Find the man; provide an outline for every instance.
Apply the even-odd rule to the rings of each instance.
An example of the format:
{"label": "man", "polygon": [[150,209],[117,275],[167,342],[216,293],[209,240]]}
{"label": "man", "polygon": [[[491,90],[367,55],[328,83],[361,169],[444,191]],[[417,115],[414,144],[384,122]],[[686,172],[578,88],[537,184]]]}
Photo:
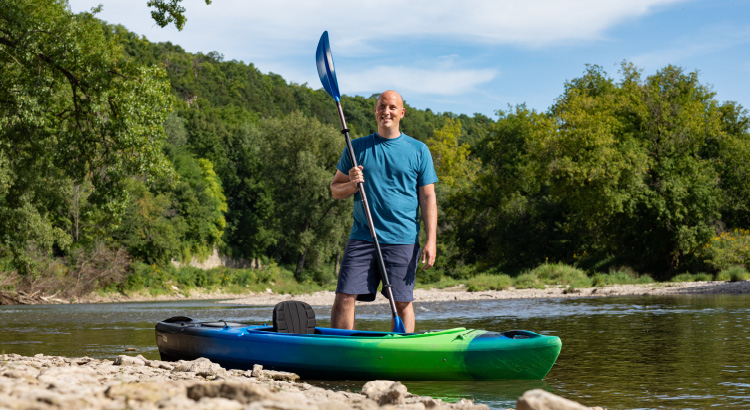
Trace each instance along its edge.
{"label": "man", "polygon": [[425,271],[434,265],[436,254],[437,209],[434,185],[437,180],[430,152],[425,144],[400,132],[399,124],[405,113],[403,99],[397,92],[389,90],[379,96],[374,110],[378,129],[377,133],[351,141],[360,167],[354,167],[345,148],[337,165],[337,171],[330,186],[333,196],[338,199],[344,199],[354,195],[354,222],[341,264],[335,300],[332,308],[331,323],[333,328],[355,329],[355,300],[374,301],[380,280],[376,253],[358,190],[358,183],[363,181],[393,293],[397,311],[404,324],[406,332],[414,332],[413,289],[420,252],[419,243],[419,207],[425,224],[426,242],[421,252]]}

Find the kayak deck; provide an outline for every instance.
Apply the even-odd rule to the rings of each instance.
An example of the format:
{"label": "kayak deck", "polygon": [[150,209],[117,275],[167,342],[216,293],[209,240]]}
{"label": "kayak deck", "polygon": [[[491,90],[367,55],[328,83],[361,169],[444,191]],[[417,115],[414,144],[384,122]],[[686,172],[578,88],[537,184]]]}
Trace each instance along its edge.
{"label": "kayak deck", "polygon": [[348,330],[316,327],[313,334],[294,334],[273,332],[273,327],[222,322],[199,322],[186,317],[176,317],[156,324],[156,342],[163,360],[189,360],[205,357],[228,368],[251,369],[254,364],[259,364],[268,369],[294,372],[307,379],[364,380],[380,379],[405,380],[487,380],[510,379],[542,379],[553,366],[561,348],[560,338],[553,336],[545,336],[528,331],[490,332],[482,330],[459,328],[431,332],[402,334],[398,333]]}

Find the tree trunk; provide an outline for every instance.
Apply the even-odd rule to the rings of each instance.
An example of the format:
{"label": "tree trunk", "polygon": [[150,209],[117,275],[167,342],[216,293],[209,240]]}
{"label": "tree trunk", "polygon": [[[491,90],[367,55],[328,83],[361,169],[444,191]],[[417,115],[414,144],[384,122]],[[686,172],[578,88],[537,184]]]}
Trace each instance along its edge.
{"label": "tree trunk", "polygon": [[302,279],[302,275],[304,268],[305,261],[307,252],[307,247],[305,250],[300,253],[297,265],[295,272],[295,278],[298,282]]}
{"label": "tree trunk", "polygon": [[334,276],[338,277],[339,270],[339,266],[341,255],[341,251],[339,248],[336,253],[334,267]]}

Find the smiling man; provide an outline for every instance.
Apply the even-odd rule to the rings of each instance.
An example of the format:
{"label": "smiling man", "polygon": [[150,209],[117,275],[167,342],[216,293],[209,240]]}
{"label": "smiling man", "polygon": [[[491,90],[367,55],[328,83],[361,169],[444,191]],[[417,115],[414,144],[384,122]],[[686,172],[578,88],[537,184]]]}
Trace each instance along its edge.
{"label": "smiling man", "polygon": [[426,242],[421,251],[423,270],[434,266],[436,253],[437,208],[434,185],[437,180],[430,151],[425,144],[400,132],[400,121],[405,115],[403,98],[396,92],[389,90],[379,96],[374,110],[378,129],[377,133],[351,141],[360,167],[354,167],[345,148],[337,165],[337,171],[330,186],[333,196],[339,200],[354,196],[354,221],[342,260],[331,318],[331,327],[354,330],[355,320],[355,301],[374,301],[380,281],[375,247],[368,226],[357,183],[363,182],[369,202],[374,225],[381,247],[398,314],[403,321],[407,332],[413,332],[415,327],[413,303],[413,291],[420,254],[419,236],[420,226],[420,209],[426,232]]}

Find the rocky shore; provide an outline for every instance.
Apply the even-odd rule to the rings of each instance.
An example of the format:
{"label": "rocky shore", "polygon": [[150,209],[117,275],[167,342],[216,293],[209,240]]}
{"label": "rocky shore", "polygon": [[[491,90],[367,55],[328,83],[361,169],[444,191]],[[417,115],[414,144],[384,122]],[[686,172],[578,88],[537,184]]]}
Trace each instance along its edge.
{"label": "rocky shore", "polygon": [[[86,357],[78,358],[38,355],[27,357],[14,354],[3,354],[0,363],[0,410],[108,410],[123,409],[146,410],[247,410],[280,409],[286,410],[347,409],[375,410],[380,409],[467,409],[487,409],[487,406],[463,399],[456,403],[448,403],[429,397],[410,394],[402,383],[390,381],[374,381],[363,383],[361,393],[328,390],[298,381],[299,377],[292,373],[267,371],[257,366],[252,371],[228,370],[206,359],[190,361],[167,362],[123,355],[111,360],[99,360]],[[520,410],[582,410],[588,408],[541,390],[531,390],[519,398],[516,408]]]}

